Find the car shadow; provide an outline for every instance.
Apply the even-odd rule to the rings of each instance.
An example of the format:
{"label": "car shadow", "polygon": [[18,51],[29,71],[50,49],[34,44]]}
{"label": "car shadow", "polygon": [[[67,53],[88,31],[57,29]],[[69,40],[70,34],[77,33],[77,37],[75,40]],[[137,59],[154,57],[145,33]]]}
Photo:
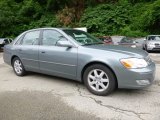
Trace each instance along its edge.
{"label": "car shadow", "polygon": [[31,72],[27,72],[27,75],[30,76],[36,76],[46,79],[50,80],[54,80],[64,82],[76,84],[83,84],[83,82],[78,81],[74,80],[61,77],[54,76],[50,75],[48,75],[41,73]]}
{"label": "car shadow", "polygon": [[[66,84],[64,85],[70,86],[70,84],[73,88],[73,84],[76,88],[77,86],[77,89],[80,89],[84,95],[94,96],[96,95],[94,95],[88,91],[83,82],[75,81],[76,80],[67,79],[62,77],[58,77],[49,75],[42,74],[40,73],[28,72],[28,74],[30,77],[34,76],[42,78],[45,80],[49,81],[53,81],[54,83],[54,81],[58,82],[63,85]],[[123,89],[117,88],[115,91],[108,95],[109,96],[121,96],[119,95],[126,96],[131,96],[133,95],[138,96],[144,94],[142,95],[148,94],[149,91],[148,90],[140,89]]]}
{"label": "car shadow", "polygon": [[160,51],[150,51],[147,53],[155,53],[160,54]]}

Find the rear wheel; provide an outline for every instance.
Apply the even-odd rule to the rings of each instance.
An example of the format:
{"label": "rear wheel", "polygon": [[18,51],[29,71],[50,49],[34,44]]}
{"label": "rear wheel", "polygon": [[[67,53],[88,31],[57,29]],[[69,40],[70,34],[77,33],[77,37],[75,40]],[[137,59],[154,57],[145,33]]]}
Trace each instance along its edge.
{"label": "rear wheel", "polygon": [[26,72],[23,65],[21,61],[18,57],[15,57],[12,62],[12,66],[14,71],[17,76],[23,76],[27,73]]}
{"label": "rear wheel", "polygon": [[96,65],[89,66],[85,71],[83,76],[84,82],[86,86],[90,92],[96,95],[100,95],[102,96],[110,94],[116,87],[116,79],[112,71],[107,67],[103,65],[99,64],[94,64]]}

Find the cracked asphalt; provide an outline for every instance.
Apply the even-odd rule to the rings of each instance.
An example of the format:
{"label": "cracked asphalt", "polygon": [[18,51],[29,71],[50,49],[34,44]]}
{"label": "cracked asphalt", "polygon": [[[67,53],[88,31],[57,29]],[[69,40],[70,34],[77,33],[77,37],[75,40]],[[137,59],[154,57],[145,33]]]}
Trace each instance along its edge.
{"label": "cracked asphalt", "polygon": [[29,73],[29,74],[23,77],[17,77],[13,72],[12,68],[4,63],[2,57],[2,53],[0,53],[0,120],[62,120],[96,120],[100,119],[105,120],[160,120],[160,73],[160,66],[159,62],[160,56],[156,56],[154,53],[149,55],[153,56],[153,60],[157,63],[156,68],[156,77],[153,85],[147,88],[141,90],[137,90],[119,89],[110,95],[108,96],[96,96],[88,92],[84,85],[78,82],[62,78],[33,73]]}

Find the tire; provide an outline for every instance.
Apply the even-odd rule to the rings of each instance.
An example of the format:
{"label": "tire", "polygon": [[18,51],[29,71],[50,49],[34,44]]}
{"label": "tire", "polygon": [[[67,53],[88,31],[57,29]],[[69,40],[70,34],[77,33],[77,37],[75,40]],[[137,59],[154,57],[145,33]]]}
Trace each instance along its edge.
{"label": "tire", "polygon": [[[84,83],[88,90],[92,93],[96,95],[103,96],[105,96],[113,92],[115,89],[117,85],[116,78],[112,71],[107,67],[103,65],[99,64],[95,64],[90,66],[85,70],[83,77]],[[98,75],[95,75],[96,74]]]}
{"label": "tire", "polygon": [[12,66],[14,71],[17,76],[23,76],[27,73],[26,72],[23,65],[21,61],[18,57],[15,57],[12,61]]}
{"label": "tire", "polygon": [[145,50],[145,49],[143,45],[142,49]]}
{"label": "tire", "polygon": [[147,49],[147,46],[145,46],[145,50],[149,53],[150,53],[150,50]]}
{"label": "tire", "polygon": [[151,52],[147,49],[147,45],[145,45],[145,49],[148,53]]}

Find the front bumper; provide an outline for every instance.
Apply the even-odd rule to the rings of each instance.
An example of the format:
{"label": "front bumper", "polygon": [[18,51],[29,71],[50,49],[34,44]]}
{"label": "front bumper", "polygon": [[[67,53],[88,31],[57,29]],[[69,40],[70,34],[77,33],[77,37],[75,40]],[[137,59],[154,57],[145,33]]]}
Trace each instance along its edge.
{"label": "front bumper", "polygon": [[151,62],[151,64],[145,68],[139,69],[130,69],[122,68],[124,69],[122,72],[122,69],[120,74],[122,74],[118,76],[120,77],[117,77],[118,81],[118,87],[120,88],[124,88],[135,89],[144,88],[148,86],[152,85],[153,82],[155,77],[155,63],[153,62]]}
{"label": "front bumper", "polygon": [[157,46],[153,45],[151,46],[147,46],[147,50],[152,51],[160,51],[160,46]]}

